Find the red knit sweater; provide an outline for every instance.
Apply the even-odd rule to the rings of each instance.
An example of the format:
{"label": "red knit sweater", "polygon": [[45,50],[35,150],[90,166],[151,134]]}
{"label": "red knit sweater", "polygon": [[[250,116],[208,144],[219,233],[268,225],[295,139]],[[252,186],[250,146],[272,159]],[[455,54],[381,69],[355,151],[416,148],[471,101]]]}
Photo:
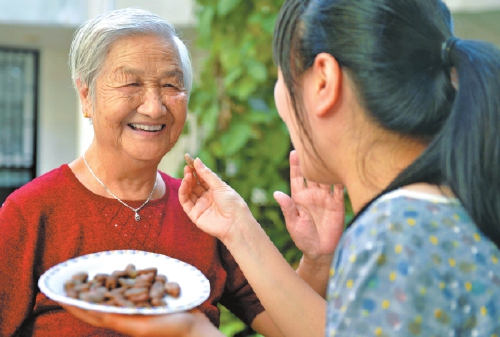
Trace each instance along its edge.
{"label": "red knit sweater", "polygon": [[[130,249],[144,250],[162,254],[184,261],[197,267],[210,280],[211,296],[200,307],[217,327],[219,323],[219,311],[216,305],[220,302],[249,325],[263,309],[233,258],[221,242],[199,230],[187,217],[178,200],[178,191],[180,180],[161,174],[166,186],[166,194],[161,198],[150,202],[140,211],[141,221],[136,222],[132,211],[122,205],[116,200],[95,195],[81,184],[66,164],[28,183],[12,194],[0,209],[0,336],[121,336],[111,331],[95,328],[76,319],[39,291],[37,284],[39,277],[49,268],[61,262],[81,255],[107,250]],[[143,201],[124,201],[133,207],[139,207]]]}

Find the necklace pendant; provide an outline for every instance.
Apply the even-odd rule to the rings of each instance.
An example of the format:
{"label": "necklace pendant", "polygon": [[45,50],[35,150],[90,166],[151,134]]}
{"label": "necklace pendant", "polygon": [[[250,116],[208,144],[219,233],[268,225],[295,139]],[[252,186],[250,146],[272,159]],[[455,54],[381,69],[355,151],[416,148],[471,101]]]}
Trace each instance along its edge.
{"label": "necklace pendant", "polygon": [[82,157],[83,157],[83,160],[89,171],[92,175],[102,186],[106,191],[109,194],[113,197],[119,202],[123,205],[135,212],[135,218],[136,222],[140,222],[141,218],[137,212],[141,209],[150,201],[157,186],[157,179],[155,179],[155,182],[150,194],[146,201],[138,208],[133,208],[124,202],[109,190],[104,184],[94,173],[88,164],[85,157],[85,152]]}

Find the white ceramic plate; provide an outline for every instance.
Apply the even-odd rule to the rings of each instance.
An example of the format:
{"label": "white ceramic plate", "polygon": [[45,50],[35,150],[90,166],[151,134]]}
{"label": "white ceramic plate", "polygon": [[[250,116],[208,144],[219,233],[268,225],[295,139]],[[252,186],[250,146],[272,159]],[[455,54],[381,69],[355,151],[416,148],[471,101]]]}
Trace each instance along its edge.
{"label": "white ceramic plate", "polygon": [[[47,270],[39,279],[38,284],[41,291],[49,298],[58,302],[75,306],[88,310],[125,314],[162,314],[186,311],[199,305],[207,299],[210,293],[210,285],[208,280],[198,269],[191,265],[181,261],[164,255],[135,250],[117,250],[115,251],[107,251],[81,256],[61,263]],[[167,302],[167,307],[141,308],[129,308],[99,305],[67,297],[63,288],[65,282],[78,272],[87,272],[90,280],[97,273],[111,274],[114,270],[124,270],[129,263],[135,264],[136,269],[142,269],[154,267],[158,268],[158,273],[166,276],[169,282],[177,282],[182,290],[178,298],[167,296],[163,299]]]}

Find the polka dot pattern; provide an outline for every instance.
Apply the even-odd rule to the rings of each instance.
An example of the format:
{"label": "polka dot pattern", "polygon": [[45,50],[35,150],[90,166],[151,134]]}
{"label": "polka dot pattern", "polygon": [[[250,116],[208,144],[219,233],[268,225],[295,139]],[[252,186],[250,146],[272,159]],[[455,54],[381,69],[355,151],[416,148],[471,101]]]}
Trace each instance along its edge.
{"label": "polka dot pattern", "polygon": [[347,230],[338,246],[331,269],[328,293],[327,336],[476,336],[500,336],[500,250],[479,231],[457,199],[437,199],[400,190],[385,196],[377,201]]}

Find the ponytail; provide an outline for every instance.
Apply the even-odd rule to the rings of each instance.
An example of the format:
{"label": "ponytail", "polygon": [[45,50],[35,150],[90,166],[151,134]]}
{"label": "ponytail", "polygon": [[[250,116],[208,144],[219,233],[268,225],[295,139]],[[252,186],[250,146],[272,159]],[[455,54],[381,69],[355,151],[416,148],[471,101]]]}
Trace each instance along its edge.
{"label": "ponytail", "polygon": [[[397,188],[417,182],[448,185],[460,201],[482,233],[500,247],[500,50],[487,42],[464,40],[449,40],[451,47],[448,52],[449,62],[448,66],[453,66],[457,70],[459,83],[450,113],[441,130],[420,157],[399,175],[381,194],[384,194]],[[449,73],[446,59],[442,62]]]}
{"label": "ponytail", "polygon": [[458,74],[459,85],[451,112],[440,133],[439,141],[441,156],[441,168],[445,181],[460,200],[480,230],[500,247],[500,50],[489,43],[478,41],[459,40],[449,53],[451,62],[454,66]]}

